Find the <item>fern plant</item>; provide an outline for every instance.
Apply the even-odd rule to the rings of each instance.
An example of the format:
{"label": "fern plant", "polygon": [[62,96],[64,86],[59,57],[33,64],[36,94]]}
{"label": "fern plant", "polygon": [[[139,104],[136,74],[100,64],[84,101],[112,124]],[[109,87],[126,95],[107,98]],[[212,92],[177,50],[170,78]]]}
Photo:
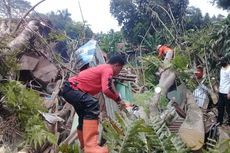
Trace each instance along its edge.
{"label": "fern plant", "polygon": [[165,125],[160,118],[154,118],[151,122],[147,123],[142,119],[132,120],[128,118],[125,114],[122,115],[116,114],[117,118],[117,122],[110,120],[106,120],[102,123],[105,129],[104,136],[106,140],[111,153],[130,153],[128,152],[137,153],[153,153],[162,152],[166,153],[179,152],[183,153],[189,151],[182,142],[181,142],[177,136],[171,134]]}
{"label": "fern plant", "polygon": [[1,90],[5,96],[5,102],[7,106],[10,110],[15,113],[17,117],[20,122],[21,127],[25,127],[26,124],[31,117],[32,116],[38,114],[38,110],[42,111],[46,111],[46,110],[42,105],[42,101],[40,97],[33,91],[29,89],[26,89],[20,82],[16,81],[10,81],[10,82],[1,87]]}
{"label": "fern plant", "polygon": [[57,141],[54,135],[47,130],[43,121],[41,117],[40,116],[39,111],[46,111],[46,110],[42,105],[42,101],[40,97],[33,91],[29,89],[26,89],[20,82],[16,81],[11,81],[0,87],[0,91],[2,92],[5,97],[5,103],[7,107],[11,110],[12,114],[13,115],[17,116],[17,122],[18,122],[20,126],[20,130],[23,132],[24,140],[23,144],[29,145],[36,149],[41,146],[47,141],[53,144]]}
{"label": "fern plant", "polygon": [[37,114],[33,116],[32,116],[28,121],[26,125],[25,132],[25,136],[26,138],[25,143],[26,145],[30,145],[34,148],[36,149],[42,146],[47,141],[53,144],[57,143],[56,142],[56,136],[48,131],[47,130],[43,122],[38,114]]}

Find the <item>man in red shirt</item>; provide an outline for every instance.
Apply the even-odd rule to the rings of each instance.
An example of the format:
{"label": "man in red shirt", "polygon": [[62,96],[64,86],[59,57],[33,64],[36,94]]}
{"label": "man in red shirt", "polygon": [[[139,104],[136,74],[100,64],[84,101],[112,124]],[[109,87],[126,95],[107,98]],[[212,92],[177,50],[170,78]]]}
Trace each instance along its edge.
{"label": "man in red shirt", "polygon": [[78,134],[79,139],[81,146],[85,153],[108,153],[108,149],[105,147],[101,147],[97,144],[98,130],[98,117],[100,112],[99,107],[99,101],[93,96],[102,91],[106,96],[114,100],[115,102],[125,108],[125,104],[118,94],[112,87],[113,82],[112,81],[112,77],[118,75],[121,70],[125,64],[125,59],[120,55],[111,57],[107,64],[104,64],[81,71],[79,74],[68,79],[68,81],[65,85],[61,94],[65,100],[73,106],[75,110],[79,117],[79,124],[77,128]]}
{"label": "man in red shirt", "polygon": [[164,57],[164,62],[168,61],[169,63],[173,57],[173,53],[174,54],[172,49],[165,45],[159,45],[158,44],[157,49],[159,52],[158,56],[161,58]]}

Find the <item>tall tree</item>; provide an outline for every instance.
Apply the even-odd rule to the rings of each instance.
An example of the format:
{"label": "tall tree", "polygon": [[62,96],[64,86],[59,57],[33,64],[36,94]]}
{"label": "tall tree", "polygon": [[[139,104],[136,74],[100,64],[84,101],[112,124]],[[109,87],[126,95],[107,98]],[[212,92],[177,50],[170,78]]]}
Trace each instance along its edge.
{"label": "tall tree", "polygon": [[140,44],[146,34],[146,32],[152,35],[157,32],[160,31],[167,26],[171,27],[174,25],[174,29],[178,29],[175,26],[178,25],[182,25],[181,23],[186,9],[188,4],[188,0],[174,0],[176,1],[168,0],[154,0],[156,1],[148,0],[112,0],[110,4],[110,11],[112,15],[116,18],[120,25],[122,25],[122,30],[127,40],[135,44]]}
{"label": "tall tree", "polygon": [[72,22],[71,15],[68,11],[68,9],[64,10],[59,10],[56,12],[51,11],[51,12],[47,14],[48,18],[52,23],[54,27],[55,28],[60,30],[64,30],[66,24],[70,22]]}
{"label": "tall tree", "polygon": [[25,12],[30,8],[31,8],[31,6],[30,2],[29,2],[25,0],[1,0],[0,3],[0,16],[4,18],[12,18],[10,17],[17,18],[22,17]]}
{"label": "tall tree", "polygon": [[[137,28],[142,24],[149,23],[149,21],[144,14],[141,14],[138,9],[138,3],[136,3],[130,0],[112,0],[110,6],[110,11],[117,21],[118,21],[119,25],[123,25],[122,28],[124,35],[127,39],[129,42],[136,43],[140,42],[140,37],[137,36],[139,35],[144,35],[144,32],[141,33],[140,28]],[[148,27],[146,26],[141,29],[143,32]]]}
{"label": "tall tree", "polygon": [[211,23],[211,19],[209,15],[209,13],[206,13],[203,20],[204,24],[205,25],[209,25]]}
{"label": "tall tree", "polygon": [[191,29],[195,29],[199,28],[198,29],[202,27],[203,25],[203,19],[202,14],[200,9],[195,7],[189,7],[186,12],[188,13],[186,13],[185,24],[185,28],[186,30]]}
{"label": "tall tree", "polygon": [[120,51],[119,49],[118,51],[117,45],[118,43],[122,43],[123,41],[122,33],[120,32],[115,32],[111,29],[107,34],[101,33],[96,35],[96,39],[99,40],[99,44],[102,50],[106,52],[113,52]]}
{"label": "tall tree", "polygon": [[230,10],[230,1],[228,0],[214,0],[214,2],[216,2],[218,6],[224,8],[222,9]]}
{"label": "tall tree", "polygon": [[68,11],[68,9],[64,9],[66,10],[60,10],[55,13],[56,12],[51,12],[47,14],[48,18],[52,23],[55,29],[62,30],[60,31],[65,31],[68,36],[73,39],[77,39],[75,38],[81,39],[79,38],[83,36],[82,32],[83,33],[84,32],[85,38],[88,39],[92,37],[93,33],[90,27],[86,24],[84,25],[83,23],[79,22],[75,22],[71,19],[71,15]]}
{"label": "tall tree", "polygon": [[[93,37],[93,33],[91,29],[88,24],[84,24],[81,22],[74,22],[71,17],[71,15],[68,11],[68,9],[64,9],[66,10],[59,10],[56,12],[51,12],[47,14],[48,21],[49,20],[50,20],[52,24],[54,29],[58,30],[65,33],[69,38],[73,39],[77,39],[78,43],[79,41],[78,45],[81,45]],[[50,38],[54,41],[56,41],[56,48],[55,48],[64,58],[68,59],[67,51],[68,52],[67,46],[67,42],[65,38],[65,36],[63,40],[63,35],[55,34]]]}

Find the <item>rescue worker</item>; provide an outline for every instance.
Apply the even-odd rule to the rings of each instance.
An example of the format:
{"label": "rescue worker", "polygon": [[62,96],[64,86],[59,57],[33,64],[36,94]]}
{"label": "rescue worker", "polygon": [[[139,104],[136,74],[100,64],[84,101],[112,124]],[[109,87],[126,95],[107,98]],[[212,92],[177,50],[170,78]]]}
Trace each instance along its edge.
{"label": "rescue worker", "polygon": [[163,62],[164,64],[159,66],[158,72],[154,73],[159,76],[164,72],[168,65],[166,64],[169,64],[173,56],[173,54],[174,54],[172,49],[165,45],[158,45],[157,48],[158,53],[159,51],[158,56],[158,58],[162,59],[164,56],[164,60]]}
{"label": "rescue worker", "polygon": [[218,113],[217,122],[221,125],[223,124],[223,120],[225,111],[225,109],[228,115],[228,128],[230,125],[230,65],[228,63],[228,59],[226,57],[222,57],[224,58],[221,58],[220,63],[221,67],[220,74],[219,93],[218,108]]}
{"label": "rescue worker", "polygon": [[73,106],[75,110],[79,117],[79,123],[77,129],[81,149],[85,148],[84,149],[84,153],[108,153],[108,149],[106,147],[102,147],[97,144],[98,140],[98,117],[100,112],[99,107],[99,101],[93,96],[102,91],[106,96],[114,100],[118,104],[125,109],[125,103],[114,89],[113,87],[112,77],[118,75],[121,70],[125,64],[124,58],[120,55],[116,55],[109,59],[108,64],[102,64],[82,71],[77,75],[69,78],[64,87],[60,95],[69,103]]}
{"label": "rescue worker", "polygon": [[159,51],[158,57],[160,58],[164,57],[164,62],[170,62],[173,57],[174,52],[173,51],[172,49],[165,45],[158,45],[157,48],[158,53]]}

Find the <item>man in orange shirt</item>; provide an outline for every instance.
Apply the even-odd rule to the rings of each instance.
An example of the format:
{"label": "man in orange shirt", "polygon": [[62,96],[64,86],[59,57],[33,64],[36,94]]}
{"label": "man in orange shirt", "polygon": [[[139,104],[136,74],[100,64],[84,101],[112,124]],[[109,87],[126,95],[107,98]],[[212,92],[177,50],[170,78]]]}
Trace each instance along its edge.
{"label": "man in orange shirt", "polygon": [[158,45],[157,48],[158,52],[159,50],[159,55],[157,55],[161,58],[164,57],[164,62],[170,62],[173,57],[174,52],[173,51],[172,49],[165,45]]}

